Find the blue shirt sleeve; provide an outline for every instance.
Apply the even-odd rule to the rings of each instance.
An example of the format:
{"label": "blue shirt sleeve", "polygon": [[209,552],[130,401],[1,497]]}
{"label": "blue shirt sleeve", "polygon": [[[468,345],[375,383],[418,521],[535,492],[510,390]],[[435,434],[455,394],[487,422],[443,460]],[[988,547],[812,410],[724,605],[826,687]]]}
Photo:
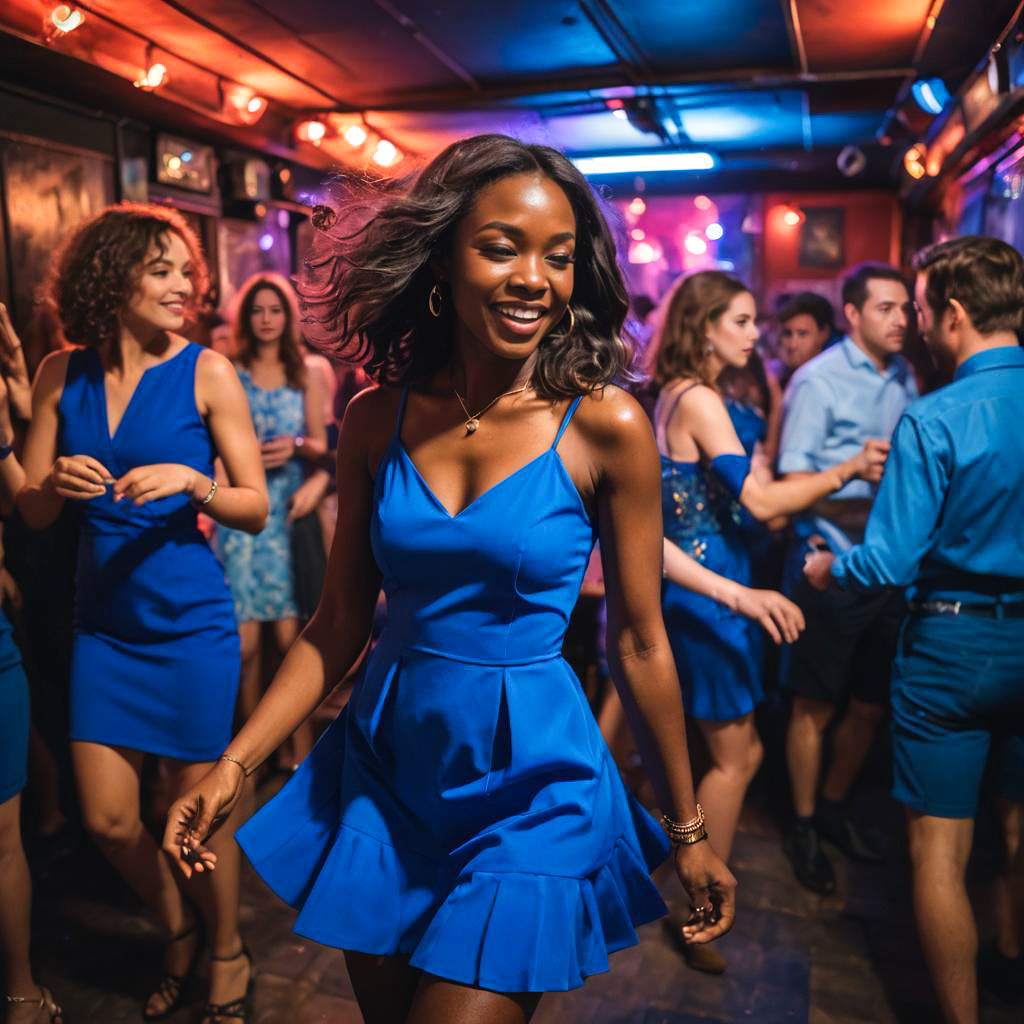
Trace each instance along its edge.
{"label": "blue shirt sleeve", "polygon": [[892,448],[866,530],[864,542],[836,558],[831,573],[840,586],[858,589],[885,586],[907,586],[914,582],[921,561],[935,543],[940,516],[948,485],[950,449],[944,438],[931,436],[914,417],[904,415],[897,426],[892,442]]}
{"label": "blue shirt sleeve", "polygon": [[821,450],[830,430],[830,416],[831,402],[814,377],[806,376],[791,383],[786,395],[777,466],[779,474],[798,472],[816,472],[821,468],[815,457]]}

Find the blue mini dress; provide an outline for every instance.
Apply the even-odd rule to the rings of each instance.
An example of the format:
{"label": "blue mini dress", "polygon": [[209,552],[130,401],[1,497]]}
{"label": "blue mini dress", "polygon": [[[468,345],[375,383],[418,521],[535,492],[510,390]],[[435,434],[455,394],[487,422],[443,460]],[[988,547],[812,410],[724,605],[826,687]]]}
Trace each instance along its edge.
{"label": "blue mini dress", "polygon": [[[110,489],[95,499],[66,503],[79,514],[80,531],[71,676],[71,739],[133,749],[192,762],[214,761],[229,742],[240,668],[240,647],[231,597],[221,567],[197,526],[197,510],[183,493],[136,507],[127,501],[115,503]],[[94,348],[72,351],[59,404],[59,452],[63,455],[88,454],[100,461],[116,479],[135,467],[160,463],[186,464],[212,478],[215,448],[195,401],[195,372],[202,347],[190,342],[181,352],[144,372],[112,437],[109,432],[102,361]]]}
{"label": "blue mini dress", "polygon": [[0,805],[22,791],[26,783],[27,755],[30,725],[28,684],[23,670],[20,653],[14,640],[10,624],[4,612],[0,608]]}
{"label": "blue mini dress", "polygon": [[[752,711],[764,698],[758,625],[716,601],[667,581],[663,584],[662,606],[666,629],[680,679],[686,713],[696,719],[712,722],[731,721]],[[711,571],[747,587],[751,585],[750,537],[746,513],[738,499],[750,470],[749,456],[721,455],[707,462],[679,461],[662,452],[662,506],[665,537]],[[687,389],[676,397],[677,404]]]}
{"label": "blue mini dress", "polygon": [[587,976],[608,970],[608,953],[636,943],[635,927],[666,912],[649,872],[667,856],[668,844],[659,826],[626,792],[574,674],[561,656],[562,641],[595,538],[591,521],[555,448],[580,400],[572,402],[552,447],[453,515],[442,507],[399,440],[404,394],[395,435],[376,472],[371,538],[388,603],[387,624],[349,703],[282,791],[239,831],[237,839],[260,875],[280,897],[299,910],[295,931],[328,946],[373,954],[407,954],[411,965],[443,978],[504,993],[578,988]]}

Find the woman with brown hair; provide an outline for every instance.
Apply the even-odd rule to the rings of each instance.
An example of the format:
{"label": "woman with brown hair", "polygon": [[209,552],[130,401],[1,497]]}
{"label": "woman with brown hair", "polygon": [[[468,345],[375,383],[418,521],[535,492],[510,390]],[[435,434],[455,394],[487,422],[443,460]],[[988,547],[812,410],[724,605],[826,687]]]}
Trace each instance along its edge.
{"label": "woman with brown hair", "polygon": [[[712,766],[699,783],[697,796],[706,808],[717,853],[728,859],[745,792],[761,761],[762,749],[752,714],[763,695],[754,621],[757,617],[778,638],[794,639],[803,622],[795,606],[779,594],[756,616],[748,609],[751,579],[748,535],[744,533],[742,508],[761,521],[799,511],[836,490],[854,476],[879,480],[885,459],[885,449],[870,441],[861,454],[830,470],[793,481],[771,482],[751,473],[751,461],[739,439],[719,389],[718,380],[726,368],[746,366],[758,335],[754,297],[740,280],[720,271],[703,271],[682,279],[671,294],[653,351],[653,376],[660,389],[654,419],[662,469],[662,504],[666,542],[679,550],[667,550],[662,612],[682,685],[685,711],[696,720],[708,747]],[[697,968],[718,974],[726,967],[720,956],[685,945],[687,961]]]}
{"label": "woman with brown hair", "polygon": [[[255,708],[260,698],[261,632],[263,623],[271,623],[279,656],[283,656],[298,635],[301,614],[296,595],[292,539],[293,521],[314,512],[329,482],[327,472],[318,469],[306,480],[302,462],[317,459],[327,451],[321,378],[308,370],[301,340],[298,301],[288,281],[278,274],[261,273],[248,278],[236,297],[231,318],[236,346],[235,365],[250,407],[266,473],[269,504],[266,528],[256,535],[219,526],[217,540],[233,597],[241,642],[242,664],[238,714],[243,723]],[[294,765],[303,759],[312,746],[312,728],[307,721],[295,731],[287,764]]]}
{"label": "woman with brown hair", "polygon": [[[239,645],[230,596],[221,569],[197,527],[198,508],[219,523],[256,533],[266,517],[266,486],[244,394],[230,362],[180,335],[207,273],[196,238],[179,215],[163,207],[121,203],[84,223],[69,237],[56,262],[51,294],[71,348],[46,357],[34,385],[32,421],[24,452],[25,483],[17,498],[22,516],[32,528],[46,527],[70,501],[81,519],[71,686],[71,746],[84,823],[110,861],[156,915],[167,933],[163,978],[145,1003],[144,1018],[161,1020],[177,1010],[202,953],[204,924],[212,953],[207,1024],[237,1019],[251,989],[252,967],[237,929],[239,856],[230,825],[217,840],[225,873],[182,891],[140,817],[140,773],[145,754],[163,757],[172,792],[187,791],[220,755],[230,735],[239,669]],[[227,469],[224,486],[214,479],[215,456]]]}

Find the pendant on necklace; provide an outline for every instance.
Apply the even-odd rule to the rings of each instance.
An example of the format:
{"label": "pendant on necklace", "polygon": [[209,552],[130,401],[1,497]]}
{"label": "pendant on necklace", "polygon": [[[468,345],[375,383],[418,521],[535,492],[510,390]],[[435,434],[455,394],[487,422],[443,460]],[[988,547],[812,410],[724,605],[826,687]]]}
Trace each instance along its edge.
{"label": "pendant on necklace", "polygon": [[480,424],[479,419],[475,417],[472,417],[465,422],[466,431],[470,434],[476,432]]}

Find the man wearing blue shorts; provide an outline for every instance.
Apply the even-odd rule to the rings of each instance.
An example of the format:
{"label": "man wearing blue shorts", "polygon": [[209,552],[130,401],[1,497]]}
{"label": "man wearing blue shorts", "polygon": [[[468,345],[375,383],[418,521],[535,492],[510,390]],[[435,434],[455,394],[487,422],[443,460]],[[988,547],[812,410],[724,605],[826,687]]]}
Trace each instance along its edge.
{"label": "man wearing blue shorts", "polygon": [[[1017,829],[1024,800],[1024,353],[1016,335],[1024,325],[1024,260],[1011,246],[992,238],[966,237],[931,246],[917,255],[915,298],[922,332],[935,358],[956,365],[952,384],[911,405],[897,426],[887,467],[861,544],[837,557],[823,553],[808,556],[805,572],[811,584],[824,591],[831,580],[849,590],[908,586],[911,612],[900,637],[892,674],[894,795],[907,806],[915,908],[922,944],[946,1020],[967,1024],[978,1021],[976,967],[978,936],[964,881],[981,781],[991,749],[998,756],[1004,824]],[[1024,854],[1018,841],[1008,842],[1007,891],[1016,892],[1017,929],[1024,878]],[[1018,930],[1001,929],[1002,958],[1024,979]]]}

